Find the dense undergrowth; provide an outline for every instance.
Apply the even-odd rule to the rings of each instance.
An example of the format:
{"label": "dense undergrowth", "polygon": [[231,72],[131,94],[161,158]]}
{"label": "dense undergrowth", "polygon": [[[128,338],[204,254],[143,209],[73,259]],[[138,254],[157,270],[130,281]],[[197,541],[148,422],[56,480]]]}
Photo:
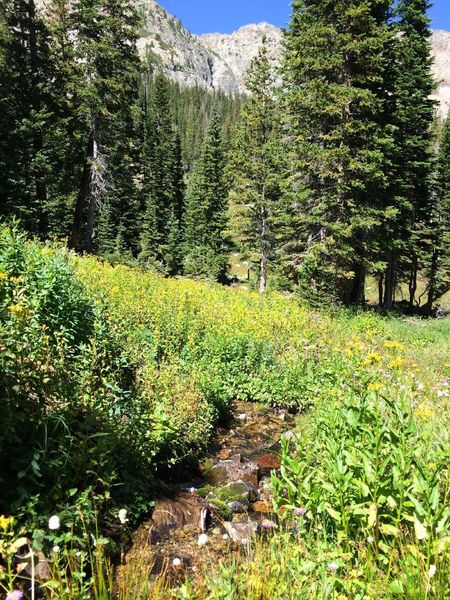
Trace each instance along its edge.
{"label": "dense undergrowth", "polygon": [[[102,555],[125,541],[127,526],[137,522],[151,507],[155,480],[161,472],[203,450],[217,422],[229,413],[234,399],[250,400],[308,412],[299,429],[295,448],[284,447],[281,475],[273,480],[277,516],[269,543],[257,542],[245,559],[206,576],[198,590],[190,591],[188,583],[178,592],[186,597],[237,598],[310,598],[442,597],[448,592],[449,520],[449,321],[423,322],[383,318],[371,312],[313,311],[300,306],[295,298],[276,294],[264,296],[183,280],[171,280],[123,266],[112,266],[89,257],[77,257],[60,248],[28,242],[18,233],[4,226],[0,230],[0,476],[1,554],[5,558],[19,536],[33,538],[34,548],[54,557],[55,580],[47,588],[52,598],[111,598],[112,583]],[[136,596],[132,585],[120,595],[121,599],[170,597],[164,585]],[[0,570],[6,592],[15,585],[3,559]],[[67,569],[85,575],[68,583]],[[58,529],[47,528],[50,516],[59,518]]]}

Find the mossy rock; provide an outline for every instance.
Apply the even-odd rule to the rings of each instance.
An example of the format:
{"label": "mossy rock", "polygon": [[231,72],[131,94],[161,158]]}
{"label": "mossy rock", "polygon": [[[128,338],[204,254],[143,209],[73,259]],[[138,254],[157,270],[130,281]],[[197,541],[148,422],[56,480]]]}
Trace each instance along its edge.
{"label": "mossy rock", "polygon": [[[245,483],[238,482],[234,482],[223,486],[217,486],[207,485],[197,490],[198,495],[203,498],[207,498],[210,494],[212,498],[215,498],[224,503],[227,504],[231,502],[236,502],[247,503],[248,501],[250,491],[248,487]],[[207,501],[211,501],[209,497]]]}
{"label": "mossy rock", "polygon": [[217,498],[212,498],[208,500],[208,501],[211,506],[216,509],[219,515],[222,519],[226,521],[230,521],[233,516],[233,512],[226,503],[222,501]]}

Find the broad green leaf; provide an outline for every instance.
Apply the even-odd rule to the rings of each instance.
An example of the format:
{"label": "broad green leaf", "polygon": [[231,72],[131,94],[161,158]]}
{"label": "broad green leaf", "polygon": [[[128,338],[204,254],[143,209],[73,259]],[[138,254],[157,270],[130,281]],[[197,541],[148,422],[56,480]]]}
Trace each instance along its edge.
{"label": "broad green leaf", "polygon": [[427,538],[427,532],[426,528],[416,516],[414,518],[414,526],[416,538],[420,541],[421,541]]}
{"label": "broad green leaf", "polygon": [[380,528],[381,533],[388,536],[392,536],[397,537],[399,534],[399,529],[396,527],[392,525],[387,524],[383,524]]}

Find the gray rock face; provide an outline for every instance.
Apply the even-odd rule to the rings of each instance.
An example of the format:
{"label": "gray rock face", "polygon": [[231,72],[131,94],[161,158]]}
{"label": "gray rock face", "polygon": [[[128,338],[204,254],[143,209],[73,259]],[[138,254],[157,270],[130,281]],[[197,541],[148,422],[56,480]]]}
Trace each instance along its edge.
{"label": "gray rock face", "polygon": [[433,31],[431,40],[435,61],[433,68],[433,73],[435,77],[437,85],[436,93],[434,96],[440,103],[440,115],[444,118],[450,107],[450,32],[439,30]]}
{"label": "gray rock face", "polygon": [[206,49],[200,45],[195,37],[186,30],[178,19],[172,16],[166,11],[154,0],[141,0],[140,10],[142,15],[143,24],[138,43],[138,48],[142,57],[148,57],[155,66],[164,72],[173,80],[189,86],[199,85],[206,88],[213,88],[213,82],[210,56]]}
{"label": "gray rock face", "polygon": [[230,522],[224,522],[223,526],[232,540],[236,543],[247,544],[252,537],[254,536],[258,529],[258,523],[255,521],[249,520],[246,522],[238,522],[234,523]]}
{"label": "gray rock face", "polygon": [[217,89],[233,94],[245,92],[245,76],[251,61],[256,56],[264,35],[267,38],[272,59],[277,63],[281,57],[281,30],[267,23],[245,26],[230,35],[214,34],[195,36],[185,29],[179,20],[171,15],[154,0],[140,0],[143,19],[143,26],[138,44],[139,51],[142,57],[148,56],[154,64],[173,80],[189,86],[198,85],[207,89]]}
{"label": "gray rock face", "polygon": [[250,483],[256,486],[258,485],[259,473],[259,468],[257,464],[252,462],[243,463],[232,460],[221,460],[210,469],[206,475],[205,478],[208,483],[212,485],[217,485],[224,484],[228,482],[235,482]]}
{"label": "gray rock face", "polygon": [[[245,83],[246,75],[251,62],[258,52],[264,36],[266,37],[270,57],[275,65],[280,61],[282,54],[282,30],[266,22],[262,23],[247,25],[231,34],[208,34],[197,36],[198,41],[213,54],[212,66],[212,73],[215,86],[226,91],[232,91],[231,87],[237,88],[240,93],[246,93]],[[235,86],[230,86],[229,73],[231,71]]]}

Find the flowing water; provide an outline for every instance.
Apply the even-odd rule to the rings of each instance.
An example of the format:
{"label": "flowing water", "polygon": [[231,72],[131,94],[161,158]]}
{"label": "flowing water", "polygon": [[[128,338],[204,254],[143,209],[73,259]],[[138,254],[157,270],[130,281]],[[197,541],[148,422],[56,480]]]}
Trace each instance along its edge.
{"label": "flowing water", "polygon": [[144,569],[154,578],[163,572],[175,584],[188,576],[192,579],[206,568],[217,566],[219,560],[235,552],[240,552],[247,547],[252,536],[260,527],[263,520],[269,518],[272,508],[269,485],[271,472],[280,466],[279,452],[282,435],[289,436],[294,425],[294,417],[285,411],[269,409],[255,404],[238,402],[234,408],[234,415],[228,427],[219,429],[207,457],[186,477],[187,481],[170,487],[164,486],[164,496],[156,501],[151,519],[140,526],[134,533],[131,547],[118,571],[118,581],[129,578],[131,572]]}

